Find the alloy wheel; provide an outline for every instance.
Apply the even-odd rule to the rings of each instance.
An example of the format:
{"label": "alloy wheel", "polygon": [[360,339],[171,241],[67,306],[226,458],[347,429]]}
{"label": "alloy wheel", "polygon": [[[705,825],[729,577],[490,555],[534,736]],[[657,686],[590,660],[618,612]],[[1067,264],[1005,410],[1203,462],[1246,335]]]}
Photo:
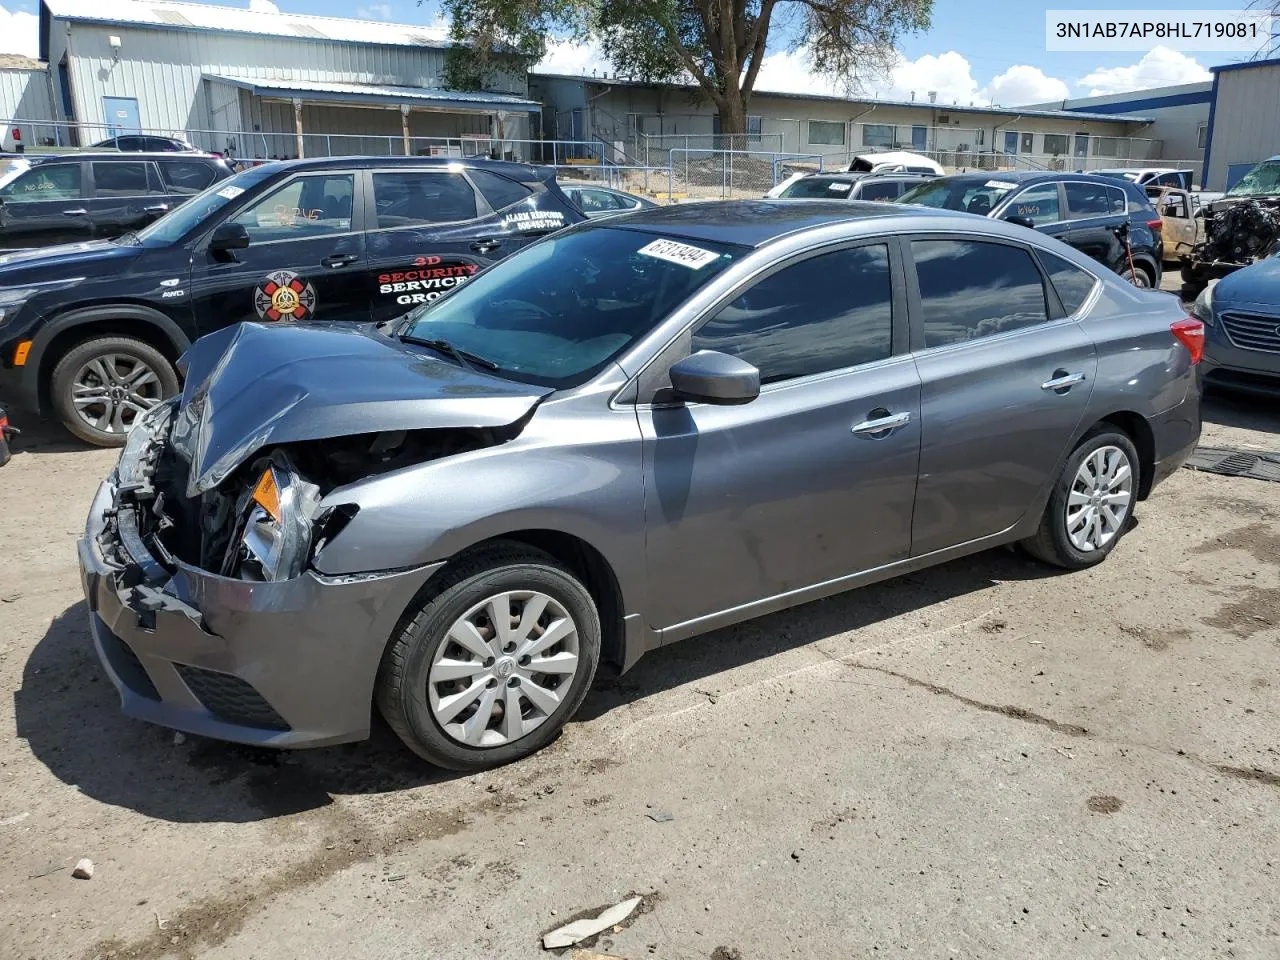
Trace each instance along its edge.
{"label": "alloy wheel", "polygon": [[103,433],[126,434],[138,417],[163,399],[162,384],[156,372],[143,360],[126,354],[108,353],[91,358],[79,368],[72,383],[72,403],[79,418],[90,427]]}
{"label": "alloy wheel", "polygon": [[453,623],[433,656],[427,682],[428,701],[435,721],[449,737],[470,747],[497,747],[519,739],[541,726],[559,708],[580,666],[578,628],[564,607],[549,595],[534,591],[505,591],[474,605]]}
{"label": "alloy wheel", "polygon": [[1100,447],[1084,458],[1075,475],[1065,509],[1065,520],[1068,537],[1075,549],[1085,553],[1104,548],[1120,534],[1131,510],[1133,494],[1133,470],[1128,456],[1120,447],[1108,445]]}

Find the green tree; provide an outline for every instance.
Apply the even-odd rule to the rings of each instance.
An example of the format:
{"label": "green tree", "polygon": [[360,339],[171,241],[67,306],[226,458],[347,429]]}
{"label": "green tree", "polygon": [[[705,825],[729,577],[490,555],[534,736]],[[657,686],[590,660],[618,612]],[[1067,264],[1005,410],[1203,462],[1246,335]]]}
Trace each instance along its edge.
{"label": "green tree", "polygon": [[497,70],[510,69],[511,56],[541,58],[548,36],[557,35],[599,43],[610,66],[623,75],[651,82],[668,82],[690,75],[703,95],[717,107],[722,133],[744,133],[747,111],[772,29],[785,36],[788,50],[807,50],[816,73],[835,79],[847,92],[856,92],[865,78],[882,74],[895,62],[895,44],[904,34],[928,28],[933,0],[444,0],[454,46],[447,60],[446,81],[453,88],[474,89],[485,86]]}

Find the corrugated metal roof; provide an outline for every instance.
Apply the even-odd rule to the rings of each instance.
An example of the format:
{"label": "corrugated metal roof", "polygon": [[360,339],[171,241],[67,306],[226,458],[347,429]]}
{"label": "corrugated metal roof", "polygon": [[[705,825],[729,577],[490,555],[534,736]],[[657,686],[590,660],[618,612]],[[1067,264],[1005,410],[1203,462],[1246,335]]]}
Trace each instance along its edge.
{"label": "corrugated metal roof", "polygon": [[302,37],[378,45],[448,47],[445,28],[276,12],[265,12],[215,4],[177,2],[173,0],[42,0],[54,18],[76,21],[236,32],[296,38]]}
{"label": "corrugated metal roof", "polygon": [[456,109],[482,109],[524,112],[540,110],[540,103],[511,94],[446,90],[435,88],[295,80],[270,80],[221,74],[204,74],[207,79],[224,82],[249,90],[255,95],[282,98],[299,98],[311,101],[360,101],[396,104],[406,101],[427,101],[437,106]]}

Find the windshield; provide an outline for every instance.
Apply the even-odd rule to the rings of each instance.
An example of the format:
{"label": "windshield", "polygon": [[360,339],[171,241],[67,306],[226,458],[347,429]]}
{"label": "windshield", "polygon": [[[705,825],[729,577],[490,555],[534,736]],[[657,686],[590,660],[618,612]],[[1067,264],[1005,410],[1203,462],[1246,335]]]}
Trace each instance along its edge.
{"label": "windshield", "polygon": [[1240,180],[1226,191],[1226,196],[1251,196],[1280,194],[1280,161],[1269,160],[1258,164]]}
{"label": "windshield", "polygon": [[560,388],[582,384],[621,352],[664,320],[674,309],[745,252],[741,248],[701,241],[674,240],[631,229],[597,227],[577,230],[539,242],[494,265],[438,301],[413,311],[403,337],[448,341],[455,349],[495,363],[498,374],[515,380]]}
{"label": "windshield", "polygon": [[264,180],[276,174],[278,168],[273,164],[267,164],[246,170],[227,179],[217,182],[150,224],[137,233],[128,236],[142,245],[149,247],[162,247],[175,243],[204,220],[217,212],[246,191]]}
{"label": "windshield", "polygon": [[996,178],[984,180],[975,178],[951,179],[944,178],[930,181],[913,188],[897,199],[898,203],[908,203],[986,215],[999,204],[1004,197],[1017,187],[1017,183]]}
{"label": "windshield", "polygon": [[791,184],[778,195],[782,198],[824,198],[843,199],[848,198],[854,183],[850,180],[832,180],[824,178],[806,178],[795,181]]}

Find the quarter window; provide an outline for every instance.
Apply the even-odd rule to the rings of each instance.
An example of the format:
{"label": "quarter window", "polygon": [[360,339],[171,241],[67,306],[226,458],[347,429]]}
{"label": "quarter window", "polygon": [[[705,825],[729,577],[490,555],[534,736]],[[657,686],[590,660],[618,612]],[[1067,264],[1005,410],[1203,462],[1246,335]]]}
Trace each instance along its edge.
{"label": "quarter window", "polygon": [[920,291],[925,347],[938,347],[1019,329],[1046,322],[1048,313],[1042,276],[1026,249],[1007,245],[976,241],[948,240],[918,240],[911,243]]}
{"label": "quarter window", "polygon": [[1092,275],[1061,257],[1040,249],[1039,256],[1042,264],[1048,274],[1052,283],[1067,314],[1073,314],[1080,308],[1091,292],[1097,281]]}
{"label": "quarter window", "polygon": [[1006,208],[1005,216],[1014,215],[1027,218],[1037,225],[1043,225],[1057,222],[1061,219],[1059,207],[1057,183],[1047,183],[1028,188],[1017,195]]}
{"label": "quarter window", "polygon": [[470,171],[471,179],[494,210],[498,211],[526,199],[532,193],[528,187],[486,170],[475,169]]}
{"label": "quarter window", "polygon": [[692,351],[715,350],[736,356],[758,367],[762,383],[777,382],[885,359],[891,355],[892,325],[892,300],[888,247],[876,244],[816,256],[785,268],[759,282],[721,310],[693,334]]}
{"label": "quarter window", "polygon": [[235,217],[234,221],[244,226],[254,243],[275,240],[302,239],[351,231],[353,174],[331,174],[299,177],[285,184]]}
{"label": "quarter window", "polygon": [[177,194],[195,194],[208,187],[215,180],[215,172],[213,166],[194,161],[160,159],[158,164],[164,184],[167,190]]}
{"label": "quarter window", "polygon": [[79,162],[64,164],[44,164],[22,175],[0,190],[0,195],[10,202],[30,202],[46,200],[62,200],[81,197],[81,167]]}
{"label": "quarter window", "polygon": [[377,173],[373,175],[375,201],[379,228],[386,228],[455,222],[473,219],[478,215],[475,191],[463,175],[456,173],[408,172],[404,173]]}
{"label": "quarter window", "polygon": [[92,164],[95,188],[95,195],[101,197],[133,197],[148,195],[148,185],[147,164],[143,162],[96,162]]}

